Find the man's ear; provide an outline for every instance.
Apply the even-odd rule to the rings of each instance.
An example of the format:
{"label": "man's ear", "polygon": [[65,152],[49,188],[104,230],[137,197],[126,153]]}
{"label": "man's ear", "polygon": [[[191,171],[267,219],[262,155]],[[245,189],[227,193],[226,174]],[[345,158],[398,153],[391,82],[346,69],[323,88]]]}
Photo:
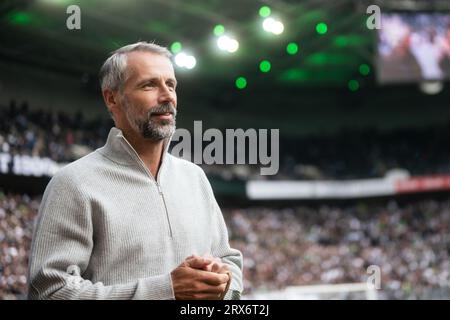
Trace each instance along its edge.
{"label": "man's ear", "polygon": [[114,114],[113,110],[115,110],[118,106],[118,96],[117,91],[115,91],[108,89],[106,89],[102,91],[102,94],[106,105],[108,109],[111,114]]}

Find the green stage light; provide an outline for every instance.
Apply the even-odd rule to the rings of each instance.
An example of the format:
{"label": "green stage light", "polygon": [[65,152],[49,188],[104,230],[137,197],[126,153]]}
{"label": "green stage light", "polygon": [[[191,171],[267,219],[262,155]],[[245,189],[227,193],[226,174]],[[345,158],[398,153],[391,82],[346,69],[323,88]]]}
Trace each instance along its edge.
{"label": "green stage light", "polygon": [[350,80],[348,83],[348,87],[350,90],[354,92],[358,90],[360,86],[358,81],[356,80]]}
{"label": "green stage light", "polygon": [[213,32],[216,36],[219,36],[224,34],[225,30],[224,26],[220,24],[219,24],[215,26]]}
{"label": "green stage light", "polygon": [[242,90],[242,89],[246,88],[247,84],[247,82],[246,78],[241,76],[236,79],[235,84],[237,88]]}
{"label": "green stage light", "polygon": [[270,71],[271,67],[271,63],[269,61],[265,60],[264,60],[262,61],[261,62],[259,66],[260,70],[260,71],[266,73]]}
{"label": "green stage light", "polygon": [[348,37],[344,36],[339,36],[335,38],[334,43],[336,46],[341,48],[344,47],[348,46],[349,42]]}
{"label": "green stage light", "polygon": [[316,29],[317,33],[322,35],[327,33],[328,27],[326,23],[322,22],[321,22],[316,25]]}
{"label": "green stage light", "polygon": [[369,65],[365,64],[361,64],[359,67],[359,71],[361,75],[367,76],[370,72],[370,68]]}
{"label": "green stage light", "polygon": [[30,14],[26,12],[20,11],[14,11],[8,15],[8,19],[12,24],[19,25],[26,25],[30,24],[32,19]]}
{"label": "green stage light", "polygon": [[298,51],[298,45],[296,43],[292,42],[288,44],[286,48],[287,53],[291,55],[295,55]]}
{"label": "green stage light", "polygon": [[171,46],[171,50],[174,54],[178,53],[182,50],[182,46],[180,42],[176,41],[178,42],[173,42]]}
{"label": "green stage light", "polygon": [[259,15],[262,17],[267,17],[271,14],[271,10],[270,7],[266,6],[262,6],[259,10]]}

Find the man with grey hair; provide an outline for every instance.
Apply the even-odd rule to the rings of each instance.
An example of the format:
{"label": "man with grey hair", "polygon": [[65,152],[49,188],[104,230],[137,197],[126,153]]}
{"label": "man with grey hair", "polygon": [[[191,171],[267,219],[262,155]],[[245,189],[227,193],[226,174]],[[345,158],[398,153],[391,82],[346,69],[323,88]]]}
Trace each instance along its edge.
{"label": "man with grey hair", "polygon": [[242,291],[242,253],[229,246],[227,228],[211,187],[203,171],[193,163],[175,157],[168,153],[168,146],[175,129],[175,120],[177,112],[176,80],[169,50],[155,44],[140,42],[119,49],[110,56],[101,68],[100,79],[104,101],[115,122],[103,147],[61,169],[51,180],[44,193],[33,238],[29,272],[29,297],[33,299],[239,299]]}

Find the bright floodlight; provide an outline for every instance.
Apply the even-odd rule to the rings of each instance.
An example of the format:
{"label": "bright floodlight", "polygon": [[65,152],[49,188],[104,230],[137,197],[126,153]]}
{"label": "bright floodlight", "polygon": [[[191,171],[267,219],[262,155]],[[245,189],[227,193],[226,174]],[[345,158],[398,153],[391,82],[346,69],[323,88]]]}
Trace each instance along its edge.
{"label": "bright floodlight", "polygon": [[186,54],[182,52],[178,54],[175,57],[175,63],[180,67],[184,67],[185,65],[186,58]]}
{"label": "bright floodlight", "polygon": [[227,35],[221,35],[217,40],[217,45],[220,50],[226,51],[232,53],[237,51],[239,47],[239,42],[235,39]]}
{"label": "bright floodlight", "polygon": [[267,32],[272,32],[275,21],[273,18],[269,17],[269,18],[264,19],[263,24],[263,29]]}
{"label": "bright floodlight", "polygon": [[230,39],[228,43],[228,51],[231,53],[236,52],[238,50],[239,46],[239,45],[238,41],[234,39]]}
{"label": "bright floodlight", "polygon": [[284,26],[282,22],[271,17],[267,17],[269,18],[264,19],[263,24],[263,29],[267,32],[273,33],[273,34],[277,35],[281,34],[284,30]]}
{"label": "bright floodlight", "polygon": [[230,39],[228,36],[224,35],[221,35],[217,40],[217,44],[220,50],[224,50],[225,51],[227,50],[227,46]]}
{"label": "bright floodlight", "polygon": [[193,69],[196,65],[196,60],[194,56],[186,54],[185,52],[181,52],[176,55],[174,60],[175,60],[176,65],[182,68]]}
{"label": "bright floodlight", "polygon": [[193,69],[196,65],[196,60],[194,56],[188,55],[186,58],[185,63],[185,67],[188,69]]}
{"label": "bright floodlight", "polygon": [[284,26],[282,22],[280,21],[275,21],[275,24],[274,22],[272,32],[277,35],[281,34],[284,30]]}

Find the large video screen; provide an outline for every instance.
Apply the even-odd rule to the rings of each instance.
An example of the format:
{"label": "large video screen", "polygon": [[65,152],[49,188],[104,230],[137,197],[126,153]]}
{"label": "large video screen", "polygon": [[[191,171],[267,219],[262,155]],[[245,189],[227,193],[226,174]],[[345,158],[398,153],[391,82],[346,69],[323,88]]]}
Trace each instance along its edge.
{"label": "large video screen", "polygon": [[378,34],[378,79],[380,83],[399,83],[403,82],[407,83],[428,80],[446,80],[450,79],[450,13],[386,13],[382,15],[382,27]]}

